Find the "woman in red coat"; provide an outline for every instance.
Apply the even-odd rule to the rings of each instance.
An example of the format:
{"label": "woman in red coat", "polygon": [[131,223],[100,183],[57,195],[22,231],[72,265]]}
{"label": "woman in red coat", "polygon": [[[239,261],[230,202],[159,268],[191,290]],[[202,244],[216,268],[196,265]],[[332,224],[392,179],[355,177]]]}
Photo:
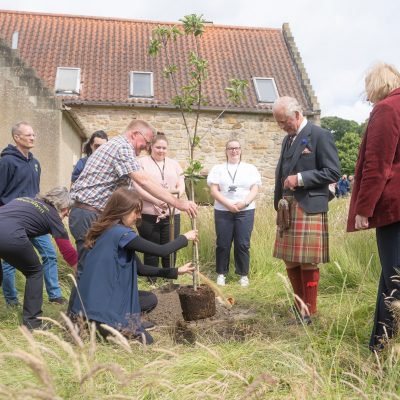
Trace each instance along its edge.
{"label": "woman in red coat", "polygon": [[379,64],[371,69],[365,80],[367,97],[374,105],[360,149],[355,172],[355,179],[350,206],[347,229],[349,232],[372,228],[376,228],[376,237],[382,270],[378,290],[374,324],[370,341],[370,350],[382,350],[385,344],[395,333],[396,324],[391,309],[391,303],[395,300],[400,300],[400,282],[394,278],[400,265],[400,130],[400,73],[393,66],[386,64]]}

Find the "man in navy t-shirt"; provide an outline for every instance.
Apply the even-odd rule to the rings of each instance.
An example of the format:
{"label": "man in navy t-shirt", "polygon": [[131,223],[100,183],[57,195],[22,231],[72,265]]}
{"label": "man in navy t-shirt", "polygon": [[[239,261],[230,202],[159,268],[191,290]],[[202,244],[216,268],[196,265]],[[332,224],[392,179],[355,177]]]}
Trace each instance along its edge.
{"label": "man in navy t-shirt", "polygon": [[[9,145],[2,151],[0,159],[0,206],[7,204],[12,200],[19,197],[34,197],[39,193],[41,169],[38,160],[35,159],[30,151],[35,146],[36,135],[30,125],[26,122],[19,122],[12,127],[12,136],[16,146]],[[44,270],[45,283],[50,302],[62,304],[66,301],[62,296],[58,281],[57,259],[57,255],[49,235],[36,237],[31,239],[31,242],[38,251],[42,259]],[[12,305],[19,305],[15,285],[15,268],[6,262],[2,262],[3,274],[3,281],[2,288],[7,304]]]}

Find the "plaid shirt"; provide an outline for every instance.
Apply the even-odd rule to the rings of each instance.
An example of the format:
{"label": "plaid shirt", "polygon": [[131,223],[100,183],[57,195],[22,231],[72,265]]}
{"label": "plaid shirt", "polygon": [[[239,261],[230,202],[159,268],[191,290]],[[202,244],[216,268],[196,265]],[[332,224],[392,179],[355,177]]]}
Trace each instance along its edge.
{"label": "plaid shirt", "polygon": [[131,181],[129,177],[129,173],[141,170],[140,166],[136,158],[135,150],[129,143],[124,136],[119,135],[101,146],[89,157],[84,169],[71,188],[71,198],[77,201],[89,205],[98,209],[103,210],[108,199],[117,188],[123,186],[131,186]]}

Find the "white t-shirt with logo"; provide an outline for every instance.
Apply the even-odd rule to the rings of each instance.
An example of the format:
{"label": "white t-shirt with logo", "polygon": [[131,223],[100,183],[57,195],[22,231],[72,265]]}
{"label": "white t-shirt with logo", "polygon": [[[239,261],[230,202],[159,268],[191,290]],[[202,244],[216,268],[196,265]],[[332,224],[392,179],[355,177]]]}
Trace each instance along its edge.
{"label": "white t-shirt with logo", "polygon": [[[219,185],[220,193],[233,204],[245,200],[250,191],[251,187],[255,185],[261,186],[261,176],[257,169],[254,165],[243,162],[236,164],[227,163],[215,165],[210,171],[207,178],[207,185],[215,184]],[[228,211],[227,208],[216,200],[215,201],[214,206],[216,210]],[[255,208],[255,202],[253,201],[244,210],[250,210]]]}

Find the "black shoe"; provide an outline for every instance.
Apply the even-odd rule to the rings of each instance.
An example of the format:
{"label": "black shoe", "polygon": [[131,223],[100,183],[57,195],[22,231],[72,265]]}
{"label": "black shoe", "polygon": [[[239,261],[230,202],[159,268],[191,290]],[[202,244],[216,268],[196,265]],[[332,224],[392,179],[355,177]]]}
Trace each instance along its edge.
{"label": "black shoe", "polygon": [[296,319],[296,322],[297,324],[308,325],[312,324],[312,321],[310,316],[308,315],[302,315],[295,305],[292,305],[290,309],[291,311],[294,315]]}
{"label": "black shoe", "polygon": [[147,345],[151,345],[154,341],[153,337],[146,331],[148,330],[144,330],[144,331],[141,335],[141,336],[136,339],[143,344]]}
{"label": "black shoe", "polygon": [[49,299],[50,304],[51,303],[55,303],[60,305],[64,305],[68,303],[68,301],[63,297],[59,297],[57,298]]}
{"label": "black shoe", "polygon": [[145,330],[150,331],[156,328],[155,324],[150,321],[142,321],[142,326]]}
{"label": "black shoe", "polygon": [[45,321],[36,326],[26,326],[30,331],[34,331],[39,330],[46,331],[52,328],[52,326],[51,322],[47,321]]}

